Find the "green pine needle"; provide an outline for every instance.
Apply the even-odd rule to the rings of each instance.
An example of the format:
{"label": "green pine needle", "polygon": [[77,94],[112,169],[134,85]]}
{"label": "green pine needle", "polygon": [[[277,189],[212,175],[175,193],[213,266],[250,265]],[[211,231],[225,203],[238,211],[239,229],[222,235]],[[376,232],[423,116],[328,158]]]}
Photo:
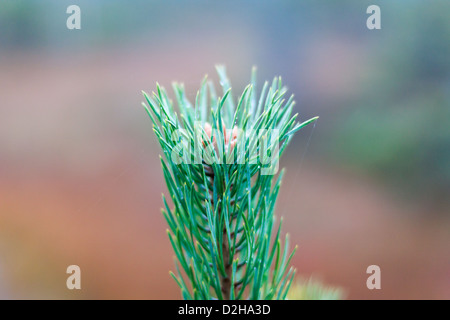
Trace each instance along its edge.
{"label": "green pine needle", "polygon": [[294,253],[289,250],[287,235],[282,247],[280,227],[274,228],[274,210],[281,182],[282,174],[276,180],[279,158],[295,132],[318,119],[313,118],[300,123],[296,122],[297,115],[291,115],[294,103],[293,97],[285,98],[287,89],[282,86],[281,78],[275,78],[270,86],[266,81],[258,98],[256,88],[256,68],[252,69],[251,81],[236,102],[224,66],[217,66],[217,70],[222,88],[222,97],[218,96],[211,82],[204,77],[194,103],[189,102],[183,85],[174,83],[173,88],[180,116],[174,111],[174,106],[163,87],[157,84],[157,90],[151,96],[143,92],[146,101],[143,105],[153,124],[153,129],[165,156],[161,158],[162,171],[174,206],[170,208],[163,195],[163,214],[169,227],[168,235],[176,256],[176,273],[170,273],[179,286],[184,299],[286,299],[296,270],[289,265]]}

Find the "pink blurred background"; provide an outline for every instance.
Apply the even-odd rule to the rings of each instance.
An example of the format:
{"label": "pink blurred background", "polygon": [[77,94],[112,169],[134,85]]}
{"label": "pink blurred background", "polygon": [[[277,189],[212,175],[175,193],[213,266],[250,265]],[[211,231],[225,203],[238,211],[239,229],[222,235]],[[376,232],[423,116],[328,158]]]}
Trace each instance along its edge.
{"label": "pink blurred background", "polygon": [[[168,89],[173,80],[185,82],[192,102],[204,73],[217,81],[214,64],[226,64],[235,92],[241,92],[249,79],[251,66],[258,65],[260,83],[280,74],[296,98],[301,120],[319,114],[318,126],[300,131],[280,164],[287,169],[277,208],[277,216],[284,216],[284,230],[299,247],[293,261],[301,276],[314,275],[330,285],[343,287],[349,299],[450,299],[449,130],[450,78],[448,33],[449,22],[442,13],[449,3],[417,1],[407,9],[382,1],[383,30],[369,31],[365,25],[367,1],[347,1],[331,5],[323,1],[242,3],[234,1],[212,4],[138,1],[132,8],[124,1],[77,2],[82,11],[82,30],[68,31],[65,25],[68,1],[35,3],[19,1],[0,4],[0,299],[179,299],[180,292],[168,272],[174,267],[172,250],[166,234],[166,225],[160,210],[162,205],[161,194],[166,191],[158,157],[160,150],[152,133],[150,120],[141,106],[141,89],[151,93],[157,81]],[[73,264],[82,267],[82,291],[66,289],[66,267]],[[368,290],[366,268],[373,263],[382,267],[382,290]],[[372,132],[364,131],[378,121]]]}

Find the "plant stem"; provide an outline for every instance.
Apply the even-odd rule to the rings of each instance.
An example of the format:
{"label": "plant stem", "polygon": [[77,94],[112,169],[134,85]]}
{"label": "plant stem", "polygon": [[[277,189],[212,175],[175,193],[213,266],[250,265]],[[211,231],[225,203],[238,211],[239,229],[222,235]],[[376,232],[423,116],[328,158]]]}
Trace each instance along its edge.
{"label": "plant stem", "polygon": [[231,294],[231,285],[232,287],[231,281],[232,271],[229,253],[229,246],[228,239],[226,231],[226,229],[224,228],[222,237],[223,241],[222,249],[223,255],[223,260],[225,264],[225,270],[226,276],[221,278],[221,284],[224,300],[230,300]]}
{"label": "plant stem", "polygon": [[[222,233],[222,251],[224,267],[225,271],[225,276],[221,276],[221,288],[224,300],[230,300],[232,287],[234,291],[234,286],[231,282],[232,272],[232,266],[230,256],[230,246],[227,235],[226,229],[224,226]],[[204,171],[208,173],[208,178],[213,186],[215,182],[215,175],[211,167],[207,166]],[[221,219],[222,210],[220,206],[223,204],[223,198],[220,202],[218,210],[219,220]],[[210,190],[211,203],[213,203],[212,194]]]}

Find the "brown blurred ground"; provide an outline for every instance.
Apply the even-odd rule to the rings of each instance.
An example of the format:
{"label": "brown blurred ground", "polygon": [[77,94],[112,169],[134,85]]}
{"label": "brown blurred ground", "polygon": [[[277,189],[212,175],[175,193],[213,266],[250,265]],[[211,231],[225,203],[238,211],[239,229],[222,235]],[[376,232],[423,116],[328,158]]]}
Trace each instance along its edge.
{"label": "brown blurred ground", "polygon": [[[199,64],[212,66],[217,62],[206,58],[220,56],[221,48],[197,47],[198,54],[191,52],[184,61],[175,60],[168,71],[159,62],[166,54],[153,50],[151,56],[140,50],[85,55],[67,54],[57,56],[16,54],[0,61],[0,230],[0,297],[15,298],[138,298],[158,299],[179,298],[179,291],[167,272],[173,267],[172,252],[165,232],[166,226],[160,211],[161,203],[160,193],[165,190],[158,160],[159,149],[152,135],[149,119],[140,107],[140,89],[151,91],[156,80],[168,87],[171,80],[186,80],[189,88],[195,88],[206,71],[191,67]],[[341,286],[347,291],[349,298],[387,299],[450,298],[450,236],[448,219],[428,220],[421,218],[428,208],[409,207],[392,197],[372,180],[311,162],[308,153],[299,168],[299,158],[286,158],[284,164],[288,170],[279,201],[277,214],[285,216],[285,228],[299,246],[294,262],[302,275],[315,274],[331,284]],[[82,291],[70,292],[65,288],[66,266],[77,263],[82,269]],[[382,290],[377,292],[367,290],[365,269],[372,264],[378,264],[382,271]]]}

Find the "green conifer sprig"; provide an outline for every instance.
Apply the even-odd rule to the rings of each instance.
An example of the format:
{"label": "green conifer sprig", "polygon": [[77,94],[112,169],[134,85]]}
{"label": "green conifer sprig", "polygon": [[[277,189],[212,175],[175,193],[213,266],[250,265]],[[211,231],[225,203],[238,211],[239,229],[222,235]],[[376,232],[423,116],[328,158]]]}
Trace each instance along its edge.
{"label": "green conifer sprig", "polygon": [[252,70],[251,82],[245,89],[238,100],[234,101],[231,87],[223,66],[217,66],[223,94],[218,97],[211,81],[205,77],[198,92],[194,103],[189,102],[183,85],[174,83],[173,87],[180,116],[177,112],[165,89],[157,84],[157,90],[150,96],[143,92],[146,102],[144,106],[153,123],[153,130],[161,146],[164,155],[161,159],[163,173],[172,202],[172,207],[163,195],[163,213],[169,227],[168,235],[176,256],[176,274],[170,273],[179,286],[184,299],[285,299],[296,270],[289,265],[295,249],[290,252],[288,234],[282,245],[281,232],[281,222],[275,226],[274,209],[281,182],[283,171],[276,177],[279,158],[292,138],[294,133],[317,119],[316,117],[300,123],[296,122],[297,115],[291,116],[294,103],[293,96],[285,98],[287,90],[282,84],[281,78],[275,78],[271,84],[265,82],[258,97],[256,90],[256,68]]}

